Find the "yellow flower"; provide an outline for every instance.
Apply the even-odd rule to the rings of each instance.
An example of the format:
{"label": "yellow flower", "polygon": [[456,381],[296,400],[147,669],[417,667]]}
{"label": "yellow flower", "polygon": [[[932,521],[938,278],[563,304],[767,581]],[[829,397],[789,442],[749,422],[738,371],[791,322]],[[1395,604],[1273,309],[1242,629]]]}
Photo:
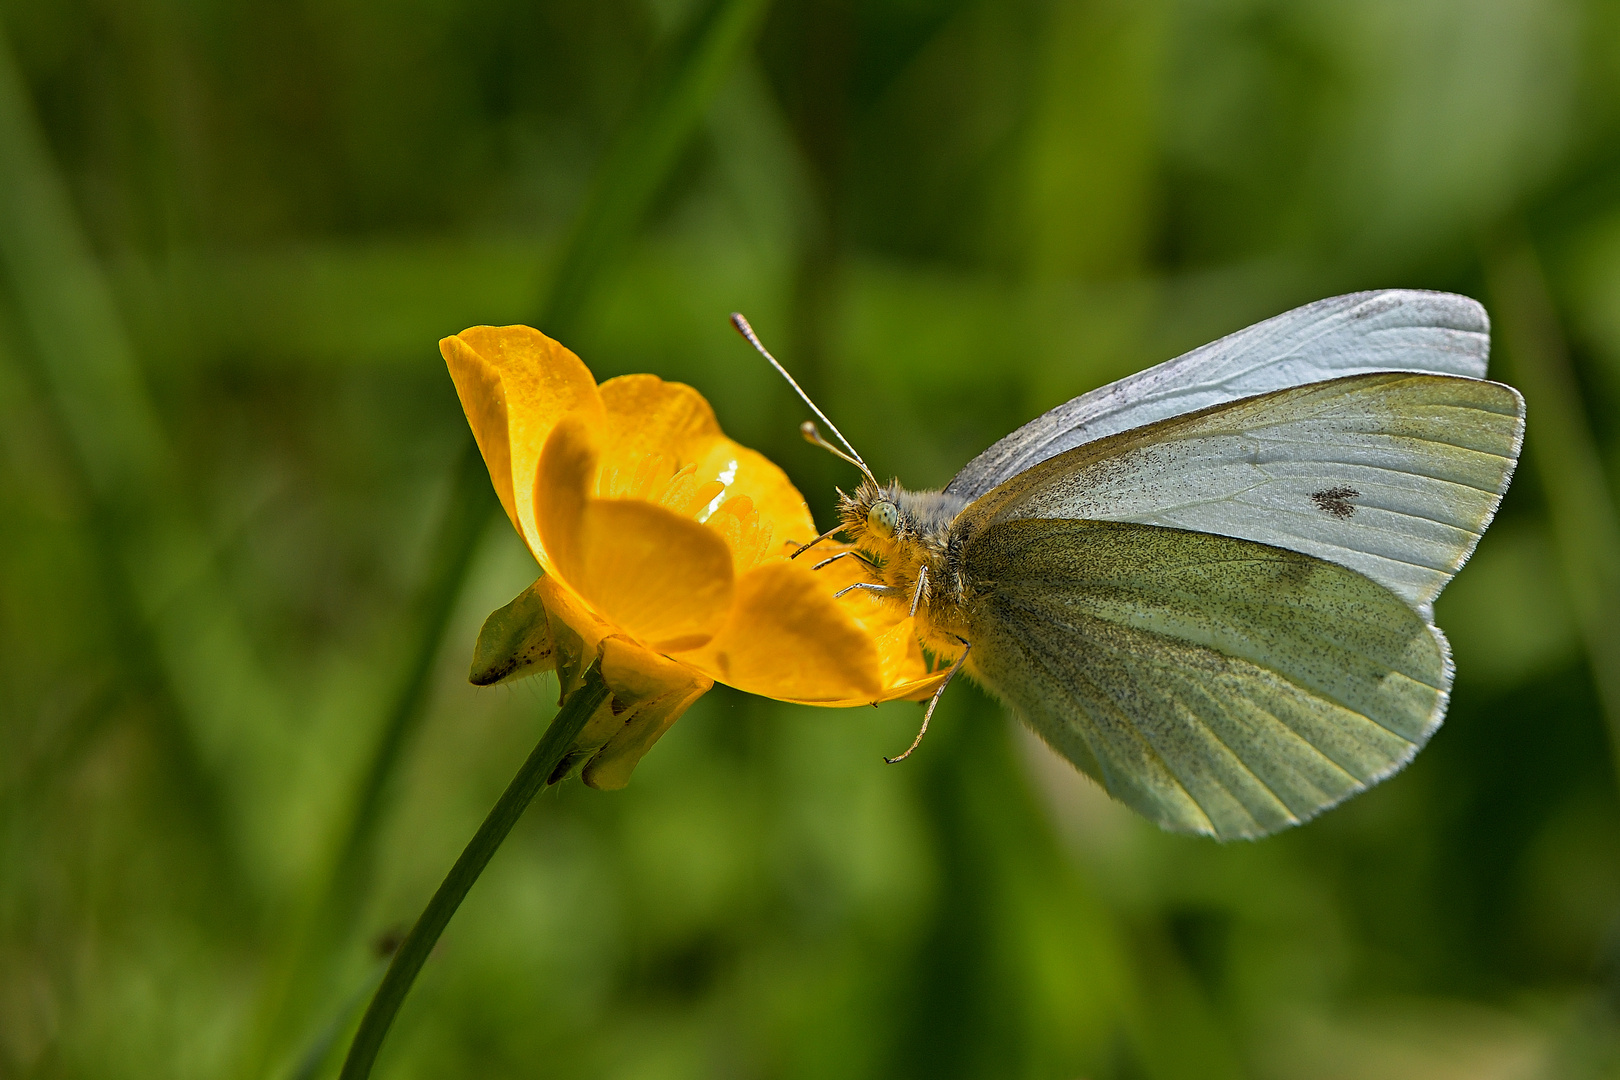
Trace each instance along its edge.
{"label": "yellow flower", "polygon": [[556,666],[565,694],[591,660],[599,658],[613,699],[589,724],[565,770],[585,758],[583,779],[597,788],[622,787],[645,750],[715,681],[780,700],[837,706],[928,696],[944,673],[928,671],[912,619],[855,591],[835,601],[837,589],[861,579],[858,559],[842,559],[816,572],[808,558],[790,562],[792,549],[818,534],[803,498],[775,464],[724,436],[706,399],[690,387],[639,374],[597,382],[575,354],[534,329],[474,327],[439,343],[502,505],[542,568],[540,580],[486,623],[474,664],[473,681],[486,684]]}

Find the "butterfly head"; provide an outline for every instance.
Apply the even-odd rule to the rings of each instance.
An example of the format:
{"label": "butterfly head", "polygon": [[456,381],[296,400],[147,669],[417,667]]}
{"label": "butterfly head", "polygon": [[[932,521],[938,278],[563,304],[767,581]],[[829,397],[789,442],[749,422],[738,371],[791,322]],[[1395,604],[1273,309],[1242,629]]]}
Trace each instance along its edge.
{"label": "butterfly head", "polygon": [[895,480],[881,485],[866,479],[850,494],[840,492],[839,513],[844,533],[855,543],[866,547],[887,558],[919,541],[929,542],[941,540],[951,521],[965,504],[965,500],[937,491],[912,492],[902,487]]}
{"label": "butterfly head", "polygon": [[938,548],[943,546],[945,532],[954,516],[967,504],[965,499],[940,492],[909,493],[895,481],[880,485],[861,455],[759,340],[748,321],[738,312],[730,317],[735,328],[788,383],[842,445],[836,445],[822,436],[816,422],[807,420],[800,425],[804,439],[859,469],[864,479],[852,496],[840,491],[840,527],[800,547],[793,557],[840,531],[886,560],[901,552],[916,561],[915,547],[920,540]]}
{"label": "butterfly head", "polygon": [[840,491],[839,513],[844,533],[856,543],[869,545],[881,550],[911,532],[913,523],[902,508],[903,491],[894,482],[883,486],[866,479],[851,494]]}

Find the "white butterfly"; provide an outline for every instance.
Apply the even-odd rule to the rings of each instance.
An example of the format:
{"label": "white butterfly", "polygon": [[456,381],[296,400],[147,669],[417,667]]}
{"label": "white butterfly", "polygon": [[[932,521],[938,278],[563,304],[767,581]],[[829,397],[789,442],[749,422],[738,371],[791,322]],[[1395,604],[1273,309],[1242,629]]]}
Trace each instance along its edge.
{"label": "white butterfly", "polygon": [[914,612],[925,639],[1001,697],[1052,746],[1129,805],[1169,828],[1227,837],[1258,836],[1301,821],[1400,769],[1441,724],[1454,672],[1445,638],[1432,622],[1432,601],[1471,554],[1509,483],[1523,438],[1523,400],[1512,388],[1485,380],[1489,321],[1478,302],[1456,295],[1391,289],[1336,297],[1301,307],[1068,402],[1022,427],[975,458],[940,493],[879,484],[841,434],[847,456],[806,425],[806,436],[862,468],[864,483],[840,504],[840,528],[861,548],[875,580],[855,587]]}

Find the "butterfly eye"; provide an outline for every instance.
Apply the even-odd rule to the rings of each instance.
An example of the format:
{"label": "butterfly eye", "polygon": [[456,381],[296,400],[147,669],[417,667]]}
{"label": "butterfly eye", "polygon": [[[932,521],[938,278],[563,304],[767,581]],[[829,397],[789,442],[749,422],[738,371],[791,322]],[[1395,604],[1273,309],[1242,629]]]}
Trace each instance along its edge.
{"label": "butterfly eye", "polygon": [[867,515],[867,524],[869,531],[886,540],[894,535],[899,519],[898,509],[894,503],[886,501],[877,501],[872,504]]}

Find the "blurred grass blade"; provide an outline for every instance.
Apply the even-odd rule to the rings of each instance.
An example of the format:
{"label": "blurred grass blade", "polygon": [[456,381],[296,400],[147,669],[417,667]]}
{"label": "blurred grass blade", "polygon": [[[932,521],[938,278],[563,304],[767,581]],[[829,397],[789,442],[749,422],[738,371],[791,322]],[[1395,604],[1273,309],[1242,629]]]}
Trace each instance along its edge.
{"label": "blurred grass blade", "polygon": [[746,47],[753,41],[768,6],[766,0],[715,0],[697,14],[661,58],[648,82],[643,107],[633,114],[603,160],[551,278],[545,302],[540,307],[537,326],[548,335],[565,341],[573,336],[588,299],[605,268],[617,257],[675,166]]}
{"label": "blurred grass blade", "polygon": [[380,984],[388,965],[386,959],[377,963],[374,970],[361,985],[344,998],[324,1024],[317,1029],[309,1043],[300,1054],[287,1080],[315,1080],[327,1072],[327,1064],[344,1036],[354,1029],[354,1025]]}
{"label": "blurred grass blade", "polygon": [[54,169],[7,40],[0,36],[0,192],[0,262],[30,344],[39,359],[96,496],[114,505],[152,497],[167,488],[175,473],[168,448],[106,284],[76,220],[67,191]]}
{"label": "blurred grass blade", "polygon": [[362,1080],[369,1075],[376,1056],[398,1010],[425,961],[460,904],[532,800],[573,745],[588,720],[610,696],[597,661],[586,671],[583,683],[569,695],[533,751],[488,814],[397,951],[360,1024],[342,1070],[341,1080]]}
{"label": "blurred grass blade", "polygon": [[500,516],[477,445],[469,437],[459,452],[429,557],[429,576],[420,589],[411,612],[406,664],[355,794],[349,819],[332,862],[327,868],[316,907],[295,927],[278,972],[271,976],[254,1037],[242,1062],[249,1075],[274,1070],[311,1000],[354,993],[329,985],[365,899],[373,873],[376,840],[389,783],[424,713],[435,659],[479,540],[488,524]]}
{"label": "blurred grass blade", "polygon": [[1527,401],[1526,459],[1542,487],[1570,602],[1576,614],[1607,727],[1616,773],[1620,777],[1620,521],[1595,438],[1581,404],[1581,395],[1557,313],[1536,252],[1522,235],[1502,244],[1487,257],[1486,268],[1494,315],[1501,330],[1500,374],[1520,389]]}
{"label": "blurred grass blade", "polygon": [[150,639],[130,647],[154,658],[168,696],[185,716],[182,740],[191,742],[214,779],[195,778],[228,792],[235,830],[249,842],[243,860],[253,866],[258,859],[249,822],[261,789],[252,780],[273,770],[274,757],[259,740],[277,729],[276,696],[261,673],[213,560],[211,546],[184,512],[183,482],[102,272],[79,227],[66,188],[54,168],[8,43],[0,31],[0,238],[0,266],[20,327],[87,490],[95,542],[108,550],[115,609],[127,595],[136,634]]}
{"label": "blurred grass blade", "polygon": [[[318,970],[330,970],[349,935],[369,885],[385,793],[402,755],[425,711],[432,667],[486,523],[501,519],[490,491],[487,471],[469,432],[458,458],[450,494],[436,531],[432,568],[414,606],[416,626],[384,722],[359,786],[322,902],[301,941],[288,981],[272,991],[270,1026],[250,1068],[274,1067],[293,1016],[304,1012],[297,1000],[304,992],[329,993]],[[605,156],[579,212],[538,309],[537,325],[555,338],[570,339],[593,289],[628,240],[698,129],[712,101],[757,30],[767,6],[765,0],[719,0],[699,14],[657,64],[642,102]]]}

